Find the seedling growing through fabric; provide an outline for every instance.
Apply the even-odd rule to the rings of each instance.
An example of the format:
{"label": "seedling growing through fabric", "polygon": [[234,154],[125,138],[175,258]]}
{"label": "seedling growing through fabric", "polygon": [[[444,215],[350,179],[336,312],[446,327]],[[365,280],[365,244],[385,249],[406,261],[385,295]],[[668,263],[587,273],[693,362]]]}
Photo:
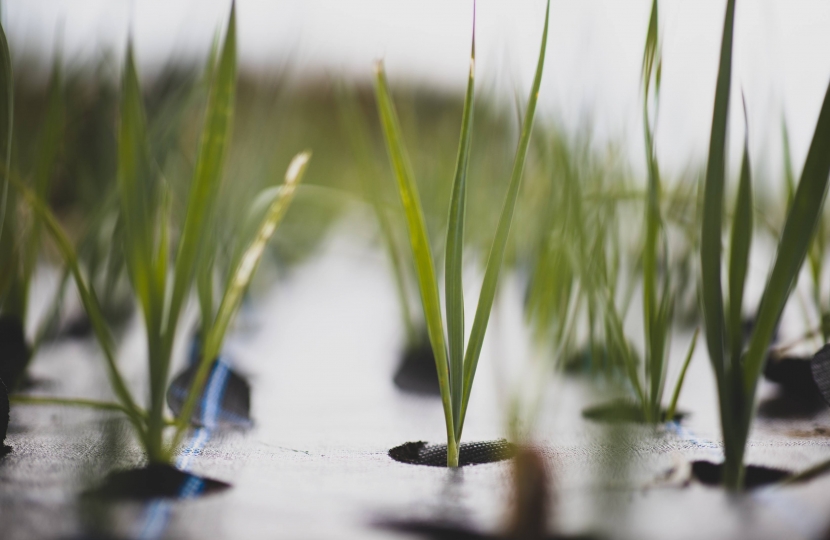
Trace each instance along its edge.
{"label": "seedling growing through fabric", "polygon": [[645,334],[645,358],[642,379],[640,373],[640,363],[623,330],[623,317],[615,303],[612,289],[606,296],[605,316],[606,332],[610,354],[619,359],[634,391],[638,406],[632,410],[626,402],[591,408],[584,412],[587,417],[600,419],[604,417],[654,423],[674,419],[676,405],[688,366],[693,354],[697,335],[693,337],[667,411],[662,405],[667,363],[667,352],[673,317],[674,295],[669,271],[661,261],[669,258],[666,225],[661,214],[662,188],[654,141],[655,117],[659,102],[662,66],[658,5],[657,0],[653,0],[642,65],[643,115],[647,173],[647,187],[645,197],[645,230],[642,255],[643,323]]}
{"label": "seedling growing through fabric", "polygon": [[447,466],[457,468],[459,461],[459,446],[473,382],[495,294],[532,131],[545,57],[550,7],[548,3],[536,71],[523,121],[509,186],[488,260],[469,341],[464,347],[464,317],[462,283],[463,245],[466,207],[467,175],[472,133],[475,63],[475,38],[473,34],[469,75],[465,98],[459,147],[450,205],[445,258],[446,320],[448,333],[445,335],[434,262],[417,187],[402,137],[402,133],[391,97],[382,63],[377,63],[376,80],[377,104],[390,158],[396,178],[406,218],[419,285],[423,310],[437,368],[447,432]]}
{"label": "seedling growing through fabric", "polygon": [[154,168],[150,157],[144,111],[131,46],[127,52],[122,86],[121,113],[118,136],[118,184],[123,235],[122,247],[131,284],[142,311],[147,337],[149,377],[149,403],[146,408],[139,406],[122,375],[115,358],[115,348],[95,292],[81,271],[75,251],[57,221],[37,195],[19,182],[12,181],[27,200],[52,236],[62,256],[72,273],[82,301],[104,354],[109,378],[118,402],[17,397],[17,402],[87,405],[104,409],[121,410],[128,416],[151,463],[168,463],[176,452],[185,432],[214,360],[220,352],[227,329],[257,268],[265,247],[288,208],[307,166],[310,154],[306,152],[297,155],[289,166],[283,184],[266,189],[255,200],[229,265],[230,271],[215,312],[206,324],[201,358],[181,411],[173,421],[165,416],[165,401],[173,346],[182,309],[199,272],[215,263],[210,256],[213,242],[210,225],[215,214],[233,116],[236,79],[236,41],[235,8],[232,8],[224,41],[211,84],[194,173],[187,200],[184,222],[177,241],[172,241],[169,228],[171,200],[169,188]]}
{"label": "seedling growing through fabric", "polygon": [[776,257],[762,295],[755,324],[747,348],[742,343],[741,313],[752,234],[752,201],[750,163],[746,141],[731,234],[727,288],[728,302],[724,300],[721,278],[722,250],[721,242],[724,200],[726,138],[731,80],[735,0],[728,0],[721,46],[708,161],[704,187],[703,217],[701,225],[701,290],[707,347],[717,383],[724,446],[723,483],[727,489],[737,491],[743,489],[745,468],[743,459],[754,413],[757,384],[765,363],[770,343],[788,298],[795,285],[819,222],[826,193],[830,163],[830,85],[825,96],[799,182],[795,189],[778,245]]}

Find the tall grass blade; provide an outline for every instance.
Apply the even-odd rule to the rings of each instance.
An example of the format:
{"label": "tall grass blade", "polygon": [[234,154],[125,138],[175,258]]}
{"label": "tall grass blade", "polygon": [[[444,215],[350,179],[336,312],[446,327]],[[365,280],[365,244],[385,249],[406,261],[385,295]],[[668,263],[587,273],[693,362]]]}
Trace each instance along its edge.
{"label": "tall grass blade", "polygon": [[205,384],[210,367],[218,354],[228,328],[242,301],[243,296],[258,266],[266,246],[289,207],[298,186],[302,179],[311,156],[310,152],[302,152],[293,159],[287,170],[284,183],[280,186],[268,192],[267,196],[271,201],[253,239],[236,262],[230,275],[214,322],[204,340],[204,347],[198,370],[194,378],[177,422],[178,426],[174,447],[177,446],[193,412],[193,410]]}
{"label": "tall grass blade", "polygon": [[24,197],[53,239],[60,254],[74,278],[78,292],[95,334],[103,351],[111,385],[120,403],[128,413],[129,417],[142,439],[146,435],[140,408],[136,404],[120,372],[115,360],[114,345],[95,293],[88,285],[81,272],[75,251],[53,214],[36,194],[14,177],[10,177],[11,183]]}
{"label": "tall grass blade", "polygon": [[490,251],[471,333],[464,359],[464,389],[460,419],[460,425],[456,430],[460,437],[475,374],[496,291],[497,284],[521,181],[534,122],[536,108],[543,72],[549,24],[550,2],[548,1],[546,9],[544,26],[535,74],[525,113],[509,185],[498,224],[495,238]]}
{"label": "tall grass blade", "polygon": [[676,383],[675,387],[669,407],[668,407],[665,420],[670,423],[674,418],[676,413],[676,407],[689,365],[694,353],[700,329],[697,328],[692,338],[691,343]]}
{"label": "tall grass blade", "polygon": [[204,233],[213,216],[231,130],[236,86],[236,18],[234,5],[231,11],[224,42],[209,94],[207,108],[194,175],[189,194],[184,225],[177,252],[173,285],[166,326],[165,347],[170,349],[175,333],[175,328],[182,304],[189,290],[204,243]]}
{"label": "tall grass blade", "polygon": [[463,389],[464,345],[464,318],[463,285],[462,280],[464,231],[466,215],[466,183],[472,134],[475,73],[475,15],[474,17],[469,76],[464,104],[458,154],[449,211],[445,261],[445,282],[446,308],[453,418],[456,440],[460,437],[460,418]]}
{"label": "tall grass blade", "polygon": [[721,243],[724,191],[726,136],[731,82],[733,33],[734,23],[735,0],[728,0],[727,5],[721,46],[708,160],[704,188],[701,240],[701,271],[702,275],[701,290],[705,331],[709,355],[719,382],[722,384],[726,370],[724,355],[725,347],[723,295],[721,283]]}
{"label": "tall grass blade", "polygon": [[2,186],[0,194],[0,240],[3,235],[9,192],[9,175],[11,168],[11,155],[13,124],[14,98],[13,94],[14,84],[10,53],[5,31],[2,24],[0,24],[0,156],[3,160],[2,167],[3,171]]}
{"label": "tall grass blade", "polygon": [[361,171],[360,178],[365,196],[371,204],[378,222],[381,235],[391,263],[400,305],[401,312],[407,335],[407,344],[414,346],[420,337],[414,323],[411,311],[407,276],[404,259],[404,248],[400,246],[383,202],[379,173],[372,152],[370,134],[364,117],[359,109],[356,97],[342,84],[337,87],[338,108],[341,114],[341,122]]}
{"label": "tall grass blade", "polygon": [[453,452],[457,463],[457,452],[452,410],[450,385],[447,354],[438,288],[433,260],[420,199],[408,155],[403,142],[401,129],[389,91],[383,64],[379,62],[376,67],[375,83],[378,109],[388,151],[395,175],[406,219],[427,328],[435,359],[445,418],[448,442],[448,465],[453,466]]}
{"label": "tall grass blade", "polygon": [[745,283],[748,267],[750,249],[753,231],[752,193],[750,164],[748,150],[748,137],[745,139],[739,187],[734,213],[730,249],[730,256],[728,282],[729,286],[729,324],[728,339],[731,351],[731,363],[736,366],[739,362],[743,347],[742,316],[742,308]]}
{"label": "tall grass blade", "polygon": [[762,298],[755,327],[746,356],[743,382],[750,411],[758,378],[761,372],[769,344],[787,299],[795,284],[820,218],[830,173],[830,126],[830,85],[828,85],[813,137],[798,185],[782,232],[774,265]]}

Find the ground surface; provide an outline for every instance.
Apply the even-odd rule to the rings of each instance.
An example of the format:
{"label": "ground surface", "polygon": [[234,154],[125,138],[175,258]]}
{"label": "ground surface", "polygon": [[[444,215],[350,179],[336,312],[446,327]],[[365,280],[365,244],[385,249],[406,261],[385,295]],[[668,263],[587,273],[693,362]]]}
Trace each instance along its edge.
{"label": "ground surface", "polygon": [[[376,526],[388,519],[448,519],[496,531],[504,521],[510,495],[510,464],[476,465],[457,472],[395,463],[385,454],[389,448],[410,440],[441,442],[444,436],[440,400],[404,395],[391,384],[402,336],[394,294],[382,254],[359,242],[334,238],[315,258],[285,275],[270,289],[257,291],[227,350],[252,383],[253,430],[215,434],[191,464],[195,472],[232,483],[233,489],[218,495],[161,507],[136,503],[93,503],[77,497],[113,468],[140,465],[142,457],[126,424],[114,415],[57,407],[14,407],[8,442],[15,449],[0,462],[0,520],[3,539],[74,538],[93,533],[122,537],[193,538],[383,538],[401,536]],[[690,370],[680,407],[692,413],[680,428],[610,427],[582,420],[579,410],[611,396],[574,378],[550,384],[533,439],[547,458],[557,495],[552,517],[567,532],[593,531],[612,538],[819,538],[830,524],[830,476],[800,487],[764,489],[732,499],[720,490],[686,483],[690,459],[720,459],[717,412],[711,372],[701,345]],[[465,440],[486,440],[505,436],[504,405],[513,391],[517,365],[528,355],[520,318],[520,287],[506,280],[491,323],[465,431]],[[747,458],[754,463],[797,470],[830,456],[830,413],[824,409],[810,419],[758,419]],[[42,384],[34,392],[66,396],[107,397],[100,356],[94,342],[74,341],[46,346],[32,369]],[[140,390],[142,339],[137,320],[127,331],[121,348],[122,362]],[[673,381],[689,335],[675,338],[669,382]],[[766,384],[761,392],[768,398],[774,390]]]}

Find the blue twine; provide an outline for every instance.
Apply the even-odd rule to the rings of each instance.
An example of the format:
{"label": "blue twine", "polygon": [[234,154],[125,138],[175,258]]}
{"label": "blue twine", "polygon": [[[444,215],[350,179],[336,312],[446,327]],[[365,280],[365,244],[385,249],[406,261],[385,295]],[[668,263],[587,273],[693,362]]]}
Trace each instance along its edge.
{"label": "blue twine", "polygon": [[[218,424],[218,419],[221,409],[221,404],[227,384],[229,373],[229,367],[224,358],[220,355],[210,375],[202,403],[202,426],[196,430],[186,446],[182,450],[176,462],[176,467],[185,472],[189,470],[193,458],[201,454],[213,431]],[[137,537],[142,540],[156,540],[163,535],[168,525],[172,508],[172,502],[164,499],[156,499],[150,503],[145,514],[140,531]],[[190,476],[180,488],[178,499],[184,499],[195,498],[204,491],[204,480],[196,476]]]}

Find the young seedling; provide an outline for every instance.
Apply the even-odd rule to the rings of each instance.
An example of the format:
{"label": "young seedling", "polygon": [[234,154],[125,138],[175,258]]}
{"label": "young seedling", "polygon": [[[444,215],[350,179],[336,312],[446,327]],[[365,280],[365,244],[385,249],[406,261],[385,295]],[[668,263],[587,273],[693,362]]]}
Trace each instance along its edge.
{"label": "young seedling", "polygon": [[780,238],[774,263],[763,291],[754,327],[747,348],[743,344],[741,317],[749,251],[753,232],[751,223],[752,211],[751,175],[748,148],[745,140],[742,168],[732,227],[727,288],[728,303],[724,301],[721,277],[722,251],[721,243],[725,185],[726,134],[731,80],[735,0],[727,1],[716,88],[708,162],[704,186],[703,215],[701,226],[701,292],[707,345],[717,384],[724,446],[723,483],[728,490],[739,491],[744,487],[744,455],[754,413],[757,383],[767,357],[769,346],[788,298],[795,285],[820,219],[830,172],[830,154],[826,150],[830,142],[830,85],[825,96],[799,182],[795,189]]}
{"label": "young seedling", "polygon": [[647,187],[645,195],[645,221],[643,250],[641,255],[643,299],[643,324],[645,335],[645,360],[641,379],[639,360],[623,331],[624,313],[619,312],[611,290],[606,294],[605,321],[610,354],[619,359],[635,393],[638,407],[627,411],[624,403],[613,402],[609,405],[590,408],[584,412],[590,418],[610,418],[655,423],[673,419],[686,370],[693,355],[697,335],[693,338],[674,391],[668,410],[664,412],[662,404],[665,384],[668,348],[674,309],[674,293],[669,272],[660,261],[669,259],[666,225],[661,214],[662,188],[654,141],[655,114],[650,113],[652,108],[656,111],[658,106],[662,67],[660,44],[658,2],[653,0],[642,65],[643,105],[643,117],[647,172]]}
{"label": "young seedling", "polygon": [[447,436],[447,467],[457,467],[459,462],[459,446],[473,382],[495,294],[531,135],[545,58],[549,13],[548,3],[536,71],[523,122],[509,186],[488,260],[469,341],[464,347],[464,317],[462,283],[462,272],[468,164],[472,133],[475,63],[475,38],[473,34],[469,75],[465,98],[459,147],[449,213],[445,261],[446,312],[448,334],[445,335],[435,268],[416,182],[402,138],[402,133],[391,97],[382,62],[376,65],[376,91],[378,108],[390,158],[396,178],[407,222],[427,328],[435,359],[444,411]]}
{"label": "young seedling", "polygon": [[169,189],[154,169],[150,156],[142,100],[131,47],[127,51],[122,88],[121,115],[118,136],[118,186],[123,227],[122,245],[130,282],[142,311],[148,344],[149,405],[145,408],[139,406],[122,375],[116,361],[114,344],[95,292],[81,271],[75,251],[57,221],[37,194],[12,178],[13,184],[26,199],[51,235],[71,272],[105,358],[109,378],[118,402],[16,397],[17,402],[87,405],[109,410],[120,410],[128,416],[151,463],[168,463],[178,449],[214,360],[220,352],[226,332],[256,269],[266,245],[287,210],[307,166],[310,154],[306,152],[297,155],[289,166],[283,185],[266,189],[255,200],[229,265],[230,271],[215,313],[206,323],[202,352],[198,367],[179,415],[173,421],[165,416],[165,401],[173,346],[182,309],[199,272],[213,264],[211,228],[231,130],[236,82],[236,43],[235,8],[232,8],[223,45],[211,84],[198,154],[186,206],[184,223],[177,242],[172,242],[169,228],[171,197]]}

